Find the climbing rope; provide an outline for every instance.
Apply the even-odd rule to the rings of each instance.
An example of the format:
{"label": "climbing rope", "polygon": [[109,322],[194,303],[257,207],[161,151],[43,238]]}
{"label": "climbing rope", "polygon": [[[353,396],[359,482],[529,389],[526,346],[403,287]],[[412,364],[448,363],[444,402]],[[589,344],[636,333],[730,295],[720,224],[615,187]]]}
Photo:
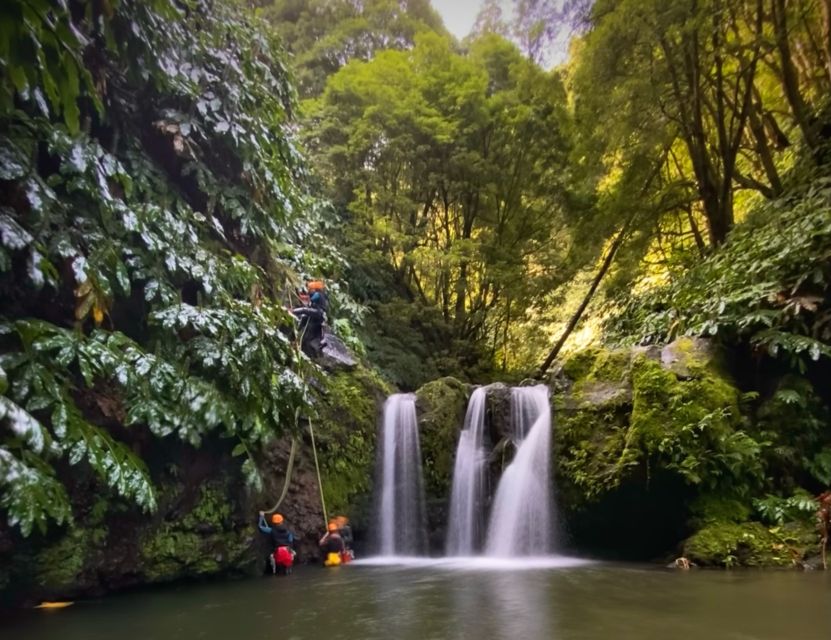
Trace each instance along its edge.
{"label": "climbing rope", "polygon": [[309,420],[309,430],[311,437],[312,448],[316,471],[324,519],[324,526],[328,525],[328,519],[320,472],[318,459],[315,442],[314,433],[311,420]]}
{"label": "climbing rope", "polygon": [[298,439],[293,437],[287,466],[286,475],[281,493],[277,501],[273,507],[263,512],[266,513],[272,513],[276,512],[283,501],[286,497],[291,480],[293,469],[294,461],[298,444]]}

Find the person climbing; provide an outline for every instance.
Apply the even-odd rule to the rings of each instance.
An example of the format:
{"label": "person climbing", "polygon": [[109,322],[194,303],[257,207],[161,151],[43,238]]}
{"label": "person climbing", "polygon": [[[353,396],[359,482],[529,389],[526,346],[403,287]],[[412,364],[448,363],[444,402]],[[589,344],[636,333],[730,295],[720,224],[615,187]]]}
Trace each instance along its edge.
{"label": "person climbing", "polygon": [[325,292],[325,286],[322,281],[317,280],[308,282],[307,288],[309,295],[307,307],[303,297],[301,297],[301,306],[292,309],[292,314],[298,319],[301,336],[301,347],[305,353],[311,357],[319,356],[325,344],[323,333],[323,327],[326,320],[326,313],[328,309],[328,299]]}
{"label": "person climbing", "polygon": [[320,309],[325,315],[328,311],[328,298],[323,281],[317,280],[308,283],[307,288],[310,293],[310,303],[313,308]]}
{"label": "person climbing", "polygon": [[284,522],[284,517],[278,513],[274,513],[271,517],[271,527],[266,522],[265,513],[260,510],[259,515],[258,529],[263,533],[269,535],[273,547],[269,559],[269,565],[274,575],[280,570],[287,575],[291,573],[296,553],[293,548],[295,536],[287,527]]}
{"label": "person climbing", "polygon": [[327,526],[327,533],[320,539],[319,544],[321,550],[325,555],[324,562],[324,566],[339,566],[342,562],[342,555],[345,549],[343,539],[340,534],[337,522],[330,520]]}
{"label": "person climbing", "polygon": [[346,516],[340,515],[335,518],[335,521],[338,526],[338,531],[343,541],[344,549],[342,553],[342,562],[349,562],[354,559],[353,542],[354,540],[352,530],[349,524],[349,520]]}

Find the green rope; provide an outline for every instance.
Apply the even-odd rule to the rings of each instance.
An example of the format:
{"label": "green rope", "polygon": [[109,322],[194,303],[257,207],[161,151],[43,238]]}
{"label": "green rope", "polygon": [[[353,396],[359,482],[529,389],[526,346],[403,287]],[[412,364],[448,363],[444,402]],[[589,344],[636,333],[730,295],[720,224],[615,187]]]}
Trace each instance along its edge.
{"label": "green rope", "polygon": [[315,442],[314,433],[311,420],[309,420],[309,431],[310,431],[312,447],[320,495],[324,518],[324,526],[328,526],[328,519],[320,472],[318,459]]}
{"label": "green rope", "polygon": [[286,475],[281,493],[277,502],[272,508],[264,511],[264,513],[275,513],[285,498],[287,494],[291,479],[298,441],[298,438],[292,438],[292,443],[287,466]]}

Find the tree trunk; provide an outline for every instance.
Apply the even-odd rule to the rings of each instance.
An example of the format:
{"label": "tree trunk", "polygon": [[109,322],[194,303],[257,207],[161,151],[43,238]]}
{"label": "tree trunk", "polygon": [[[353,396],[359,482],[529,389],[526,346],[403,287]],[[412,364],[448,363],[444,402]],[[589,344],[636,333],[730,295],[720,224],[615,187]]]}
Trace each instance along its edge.
{"label": "tree trunk", "polygon": [[812,151],[817,151],[819,144],[811,125],[809,110],[800,91],[798,75],[794,63],[789,40],[785,0],[771,0],[771,6],[776,45],[779,54],[781,65],[781,79],[785,95],[797,125],[802,133],[806,144]]}
{"label": "tree trunk", "polygon": [[830,83],[831,81],[831,0],[823,0],[821,4],[823,20],[822,21],[822,45],[825,56],[825,69]]}
{"label": "tree trunk", "polygon": [[539,369],[537,377],[542,378],[558,355],[564,344],[579,322],[584,312],[594,295],[601,281],[612,264],[615,255],[622,244],[630,223],[634,216],[630,216],[618,233],[608,250],[601,265],[580,305],[570,319],[563,332]]}

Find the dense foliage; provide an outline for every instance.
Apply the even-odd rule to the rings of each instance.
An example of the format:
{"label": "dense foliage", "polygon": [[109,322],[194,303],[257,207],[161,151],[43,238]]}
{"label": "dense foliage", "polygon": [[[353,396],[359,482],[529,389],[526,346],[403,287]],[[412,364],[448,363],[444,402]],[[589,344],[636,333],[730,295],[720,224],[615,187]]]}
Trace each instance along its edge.
{"label": "dense foliage", "polygon": [[764,205],[732,233],[722,249],[662,287],[626,299],[624,309],[611,320],[620,339],[643,343],[668,341],[681,334],[716,336],[731,344],[744,340],[774,356],[783,356],[796,370],[805,371],[807,362],[831,355],[831,312],[828,307],[827,293],[831,284],[831,184],[827,178],[818,178],[808,186]]}
{"label": "dense foliage", "polygon": [[226,4],[212,1],[87,3],[14,0],[0,11],[2,82],[0,86],[0,296],[3,302],[0,330],[0,478],[2,507],[25,534],[53,518],[59,522],[72,518],[67,495],[55,473],[55,464],[89,464],[107,485],[149,511],[155,507],[154,490],[141,457],[143,434],[179,438],[196,446],[211,431],[230,439],[251,482],[259,481],[255,460],[259,445],[292,426],[308,395],[300,373],[306,362],[293,342],[293,321],[286,311],[287,295],[307,272],[328,269],[340,259],[316,233],[318,209],[300,188],[304,168],[290,133],[294,95],[276,43]]}

